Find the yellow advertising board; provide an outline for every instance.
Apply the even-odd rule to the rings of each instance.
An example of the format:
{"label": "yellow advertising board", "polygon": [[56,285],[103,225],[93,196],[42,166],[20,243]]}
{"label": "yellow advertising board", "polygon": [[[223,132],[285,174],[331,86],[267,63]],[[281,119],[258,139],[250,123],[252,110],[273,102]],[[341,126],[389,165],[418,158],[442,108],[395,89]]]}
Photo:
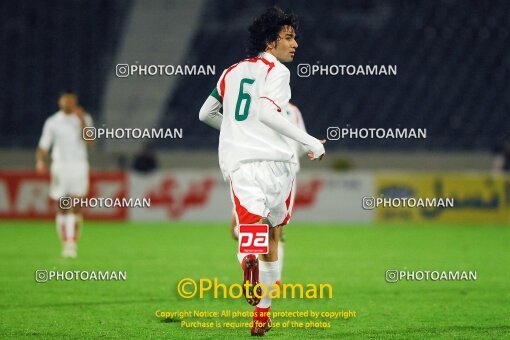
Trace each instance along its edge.
{"label": "yellow advertising board", "polygon": [[423,174],[422,173],[380,173],[376,174],[375,198],[379,198],[379,203],[374,210],[377,221],[434,221],[445,222],[510,223],[510,177],[500,176],[494,176],[490,174],[443,173]]}

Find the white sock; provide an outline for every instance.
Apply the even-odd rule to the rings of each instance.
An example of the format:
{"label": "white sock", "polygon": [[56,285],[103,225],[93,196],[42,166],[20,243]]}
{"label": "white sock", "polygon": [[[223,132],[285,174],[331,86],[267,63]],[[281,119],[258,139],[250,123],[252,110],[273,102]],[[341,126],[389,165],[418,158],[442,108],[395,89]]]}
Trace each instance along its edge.
{"label": "white sock", "polygon": [[65,241],[68,242],[74,242],[75,240],[76,215],[74,214],[66,214],[64,218],[65,220],[65,234],[66,238]]}
{"label": "white sock", "polygon": [[56,216],[55,220],[56,226],[56,230],[58,235],[61,240],[65,241],[64,236],[62,233],[63,232],[64,224],[64,215],[60,213],[57,213]]}
{"label": "white sock", "polygon": [[260,283],[264,284],[267,290],[267,294],[263,297],[257,307],[262,308],[267,308],[271,306],[271,298],[269,293],[273,288],[271,285],[275,283],[277,279],[279,270],[279,265],[278,261],[270,262],[264,262],[259,259],[259,279]]}
{"label": "white sock", "polygon": [[277,280],[281,281],[281,277],[282,273],[284,256],[284,243],[280,241],[279,243],[278,241],[278,256],[279,270]]}

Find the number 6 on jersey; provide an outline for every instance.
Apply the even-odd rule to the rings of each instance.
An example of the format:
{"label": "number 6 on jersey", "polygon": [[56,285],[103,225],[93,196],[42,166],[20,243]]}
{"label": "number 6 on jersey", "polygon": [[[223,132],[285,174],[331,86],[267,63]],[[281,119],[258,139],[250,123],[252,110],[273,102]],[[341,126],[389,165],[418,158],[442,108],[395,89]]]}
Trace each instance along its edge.
{"label": "number 6 on jersey", "polygon": [[[255,81],[255,79],[243,78],[240,82],[240,86],[239,90],[238,99],[236,104],[235,115],[235,119],[238,121],[244,121],[248,117],[250,104],[251,104],[251,97],[249,93],[245,91],[245,85],[248,86],[252,85]],[[242,113],[240,112],[242,101],[245,101],[244,108]]]}

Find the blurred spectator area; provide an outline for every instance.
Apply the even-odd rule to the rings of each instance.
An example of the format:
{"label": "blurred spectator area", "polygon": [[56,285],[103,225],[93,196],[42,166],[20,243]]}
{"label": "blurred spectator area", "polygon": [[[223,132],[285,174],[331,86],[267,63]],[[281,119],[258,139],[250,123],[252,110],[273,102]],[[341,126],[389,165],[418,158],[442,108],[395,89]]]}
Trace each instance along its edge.
{"label": "blurred spectator area", "polygon": [[0,147],[35,147],[41,132],[44,121],[47,117],[58,110],[57,98],[61,90],[71,89],[79,93],[82,104],[96,118],[100,109],[108,72],[114,71],[114,57],[123,27],[123,23],[131,4],[131,0],[43,0],[39,1],[25,0],[8,1],[0,1],[0,61],[1,90],[0,95]]}
{"label": "blurred spectator area", "polygon": [[[291,9],[301,17],[300,45],[294,63],[290,64],[292,99],[302,111],[309,131],[315,136],[325,138],[328,126],[351,127],[428,128],[428,138],[424,140],[346,140],[328,143],[328,149],[455,151],[488,150],[507,139],[510,128],[510,42],[510,1],[443,0],[419,1],[374,0],[324,1],[284,1],[275,2],[285,9]],[[101,117],[101,103],[107,84],[106,79],[114,69],[115,55],[133,0],[72,0],[50,0],[36,1],[1,1],[1,52],[0,74],[2,81],[0,96],[0,146],[32,148],[36,145],[45,118],[56,111],[56,97],[61,89],[72,88],[79,92],[83,104],[98,122]],[[244,57],[247,29],[251,19],[275,1],[210,0],[205,2],[201,20],[183,64],[216,65],[216,75],[180,77],[174,93],[169,93],[164,111],[160,113],[159,126],[184,129],[183,140],[158,141],[154,146],[160,149],[185,150],[213,150],[217,148],[218,133],[197,120],[200,107],[215,85],[223,69]],[[296,69],[299,63],[330,65],[335,64],[398,65],[398,76],[314,76],[307,78],[297,78]]]}
{"label": "blurred spectator area", "polygon": [[[292,99],[302,111],[309,131],[315,136],[325,137],[328,126],[351,127],[422,127],[428,129],[428,138],[424,140],[346,140],[328,143],[328,148],[337,148],[363,150],[485,150],[505,141],[510,131],[510,19],[510,1],[438,1],[368,1],[364,0],[336,1],[290,1],[276,1],[284,8],[290,8],[301,17],[299,45],[294,63],[288,65],[291,72]],[[201,28],[188,55],[188,63],[216,64],[219,72],[243,57],[248,25],[251,18],[262,10],[263,4],[250,3],[247,8],[235,0],[210,1],[204,13]],[[179,143],[179,147],[216,148],[217,135],[194,120],[203,100],[216,84],[217,77],[201,79],[188,77],[182,79],[176,92],[170,99],[161,125],[184,127],[187,137]],[[335,64],[398,65],[397,77],[327,76],[297,77],[296,68],[299,63],[330,65]],[[265,1],[265,5],[270,5],[273,1]]]}

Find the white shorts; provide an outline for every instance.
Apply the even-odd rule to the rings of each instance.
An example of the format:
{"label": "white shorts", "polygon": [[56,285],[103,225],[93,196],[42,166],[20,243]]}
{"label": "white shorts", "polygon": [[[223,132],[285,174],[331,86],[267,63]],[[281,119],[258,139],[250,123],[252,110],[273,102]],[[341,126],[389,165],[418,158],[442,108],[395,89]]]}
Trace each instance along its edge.
{"label": "white shorts", "polygon": [[61,197],[68,196],[73,196],[84,197],[88,194],[89,184],[89,167],[87,163],[80,162],[66,163],[57,163],[53,162],[51,166],[51,172],[50,197],[57,200]]}
{"label": "white shorts", "polygon": [[271,161],[257,161],[243,164],[230,175],[231,197],[234,207],[237,224],[250,224],[255,223],[267,216],[272,226],[284,225],[289,222],[293,204],[294,197],[293,183],[295,179],[295,165],[287,162]]}

